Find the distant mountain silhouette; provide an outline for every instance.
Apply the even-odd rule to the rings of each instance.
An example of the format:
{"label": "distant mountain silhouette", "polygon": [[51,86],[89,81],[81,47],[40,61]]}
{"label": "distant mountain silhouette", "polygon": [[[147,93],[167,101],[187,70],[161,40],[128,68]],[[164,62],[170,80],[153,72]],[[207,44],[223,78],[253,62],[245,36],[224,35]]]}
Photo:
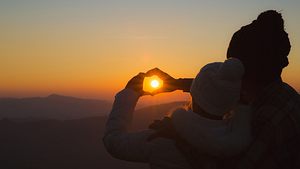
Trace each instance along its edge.
{"label": "distant mountain silhouette", "polygon": [[[0,120],[0,157],[1,161],[0,168],[6,169],[10,168],[17,169],[52,169],[56,168],[65,169],[97,169],[101,168],[124,169],[144,169],[149,168],[147,164],[132,163],[119,160],[112,158],[105,150],[102,141],[104,127],[107,117],[103,116],[104,117],[93,117],[70,120],[48,120],[22,121],[11,119],[4,119]],[[185,103],[182,102],[173,102],[175,103],[164,104],[147,107],[135,111],[132,130],[137,130],[144,129],[155,119],[159,119],[165,116],[170,110]],[[47,103],[52,97],[46,97]],[[66,99],[66,98],[58,96],[58,99]],[[68,98],[66,102],[71,102]],[[57,98],[53,100],[57,101]]]}
{"label": "distant mountain silhouette", "polygon": [[59,119],[76,119],[85,117],[96,116],[102,116],[106,114],[110,111],[112,103],[103,100],[87,99],[82,99],[73,97],[57,95],[58,94],[53,94],[46,97],[38,97],[17,99],[15,98],[4,98],[0,99],[0,118],[25,118],[42,119],[46,118]]}
{"label": "distant mountain silhouette", "polygon": [[153,120],[159,119],[165,116],[169,115],[169,114],[172,110],[177,108],[186,104],[186,102],[172,102],[170,103],[162,104],[149,106],[147,107],[136,110],[133,117],[133,122],[131,128],[134,132],[134,130],[139,130],[148,127],[149,123],[153,122]]}

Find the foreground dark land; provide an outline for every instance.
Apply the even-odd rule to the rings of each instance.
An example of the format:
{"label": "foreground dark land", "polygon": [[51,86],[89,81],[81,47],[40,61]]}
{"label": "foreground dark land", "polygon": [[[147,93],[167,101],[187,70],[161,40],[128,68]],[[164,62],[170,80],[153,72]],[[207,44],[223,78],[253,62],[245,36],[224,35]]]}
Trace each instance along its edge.
{"label": "foreground dark land", "polygon": [[[146,168],[150,168],[145,164],[138,164],[114,159],[106,152],[102,143],[105,122],[107,117],[102,116],[100,117],[90,117],[74,120],[52,120],[4,119],[0,120],[0,168],[3,169],[84,169],[98,169],[103,168],[122,169],[137,168],[141,169]],[[136,111],[132,130],[139,130],[147,127],[152,120],[161,118],[173,108],[184,103],[181,102],[172,103],[148,107]]]}

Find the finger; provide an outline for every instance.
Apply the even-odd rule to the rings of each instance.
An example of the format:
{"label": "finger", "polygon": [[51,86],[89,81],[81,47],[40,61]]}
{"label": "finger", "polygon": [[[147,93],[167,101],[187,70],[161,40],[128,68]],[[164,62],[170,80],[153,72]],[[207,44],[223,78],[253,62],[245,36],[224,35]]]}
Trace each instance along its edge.
{"label": "finger", "polygon": [[156,68],[151,69],[146,72],[147,73],[153,71],[155,71],[160,70],[160,69],[156,67]]}
{"label": "finger", "polygon": [[143,91],[143,95],[152,95],[152,93]]}
{"label": "finger", "polygon": [[146,76],[144,72],[143,74],[142,72],[138,74],[133,78],[137,81],[142,81],[145,77]]}
{"label": "finger", "polygon": [[146,72],[147,75],[151,75],[160,74],[163,72],[158,68],[153,68],[155,69],[152,69]]}
{"label": "finger", "polygon": [[146,73],[147,76],[157,75],[159,77],[163,80],[165,80],[169,78],[172,78],[170,75],[161,70],[157,68],[156,68],[152,70],[151,70]]}
{"label": "finger", "polygon": [[142,72],[141,72],[137,75],[135,76],[145,77],[146,73]]}
{"label": "finger", "polygon": [[150,94],[153,96],[156,95],[160,93],[163,93],[165,91],[162,89],[158,89],[154,91]]}

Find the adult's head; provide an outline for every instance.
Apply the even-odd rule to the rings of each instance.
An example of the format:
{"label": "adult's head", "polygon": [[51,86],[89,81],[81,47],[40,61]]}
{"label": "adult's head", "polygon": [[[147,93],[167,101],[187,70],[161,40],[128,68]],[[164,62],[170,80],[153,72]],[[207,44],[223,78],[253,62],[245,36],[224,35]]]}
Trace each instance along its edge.
{"label": "adult's head", "polygon": [[289,40],[288,35],[285,31],[284,26],[284,21],[281,14],[276,11],[272,10],[268,10],[260,14],[252,23],[242,27],[241,29],[235,32],[230,42],[227,53],[227,58],[233,57],[237,58],[241,60],[245,67],[245,72],[244,79],[248,82],[252,82],[262,86],[266,85],[280,78],[282,70],[285,67],[289,64],[287,56],[289,55],[291,45]]}

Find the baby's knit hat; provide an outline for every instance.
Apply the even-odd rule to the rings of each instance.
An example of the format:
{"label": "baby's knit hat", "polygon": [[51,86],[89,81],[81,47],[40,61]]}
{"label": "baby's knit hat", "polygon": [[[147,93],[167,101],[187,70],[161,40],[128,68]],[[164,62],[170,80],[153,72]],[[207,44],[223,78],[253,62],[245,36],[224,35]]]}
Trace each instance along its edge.
{"label": "baby's knit hat", "polygon": [[202,68],[196,77],[193,81],[190,91],[194,103],[200,106],[205,112],[213,115],[222,116],[227,112],[233,108],[233,107],[238,101],[240,97],[241,84],[241,80],[244,73],[244,67],[240,60],[235,58],[230,58],[222,62],[217,62],[208,64]]}

